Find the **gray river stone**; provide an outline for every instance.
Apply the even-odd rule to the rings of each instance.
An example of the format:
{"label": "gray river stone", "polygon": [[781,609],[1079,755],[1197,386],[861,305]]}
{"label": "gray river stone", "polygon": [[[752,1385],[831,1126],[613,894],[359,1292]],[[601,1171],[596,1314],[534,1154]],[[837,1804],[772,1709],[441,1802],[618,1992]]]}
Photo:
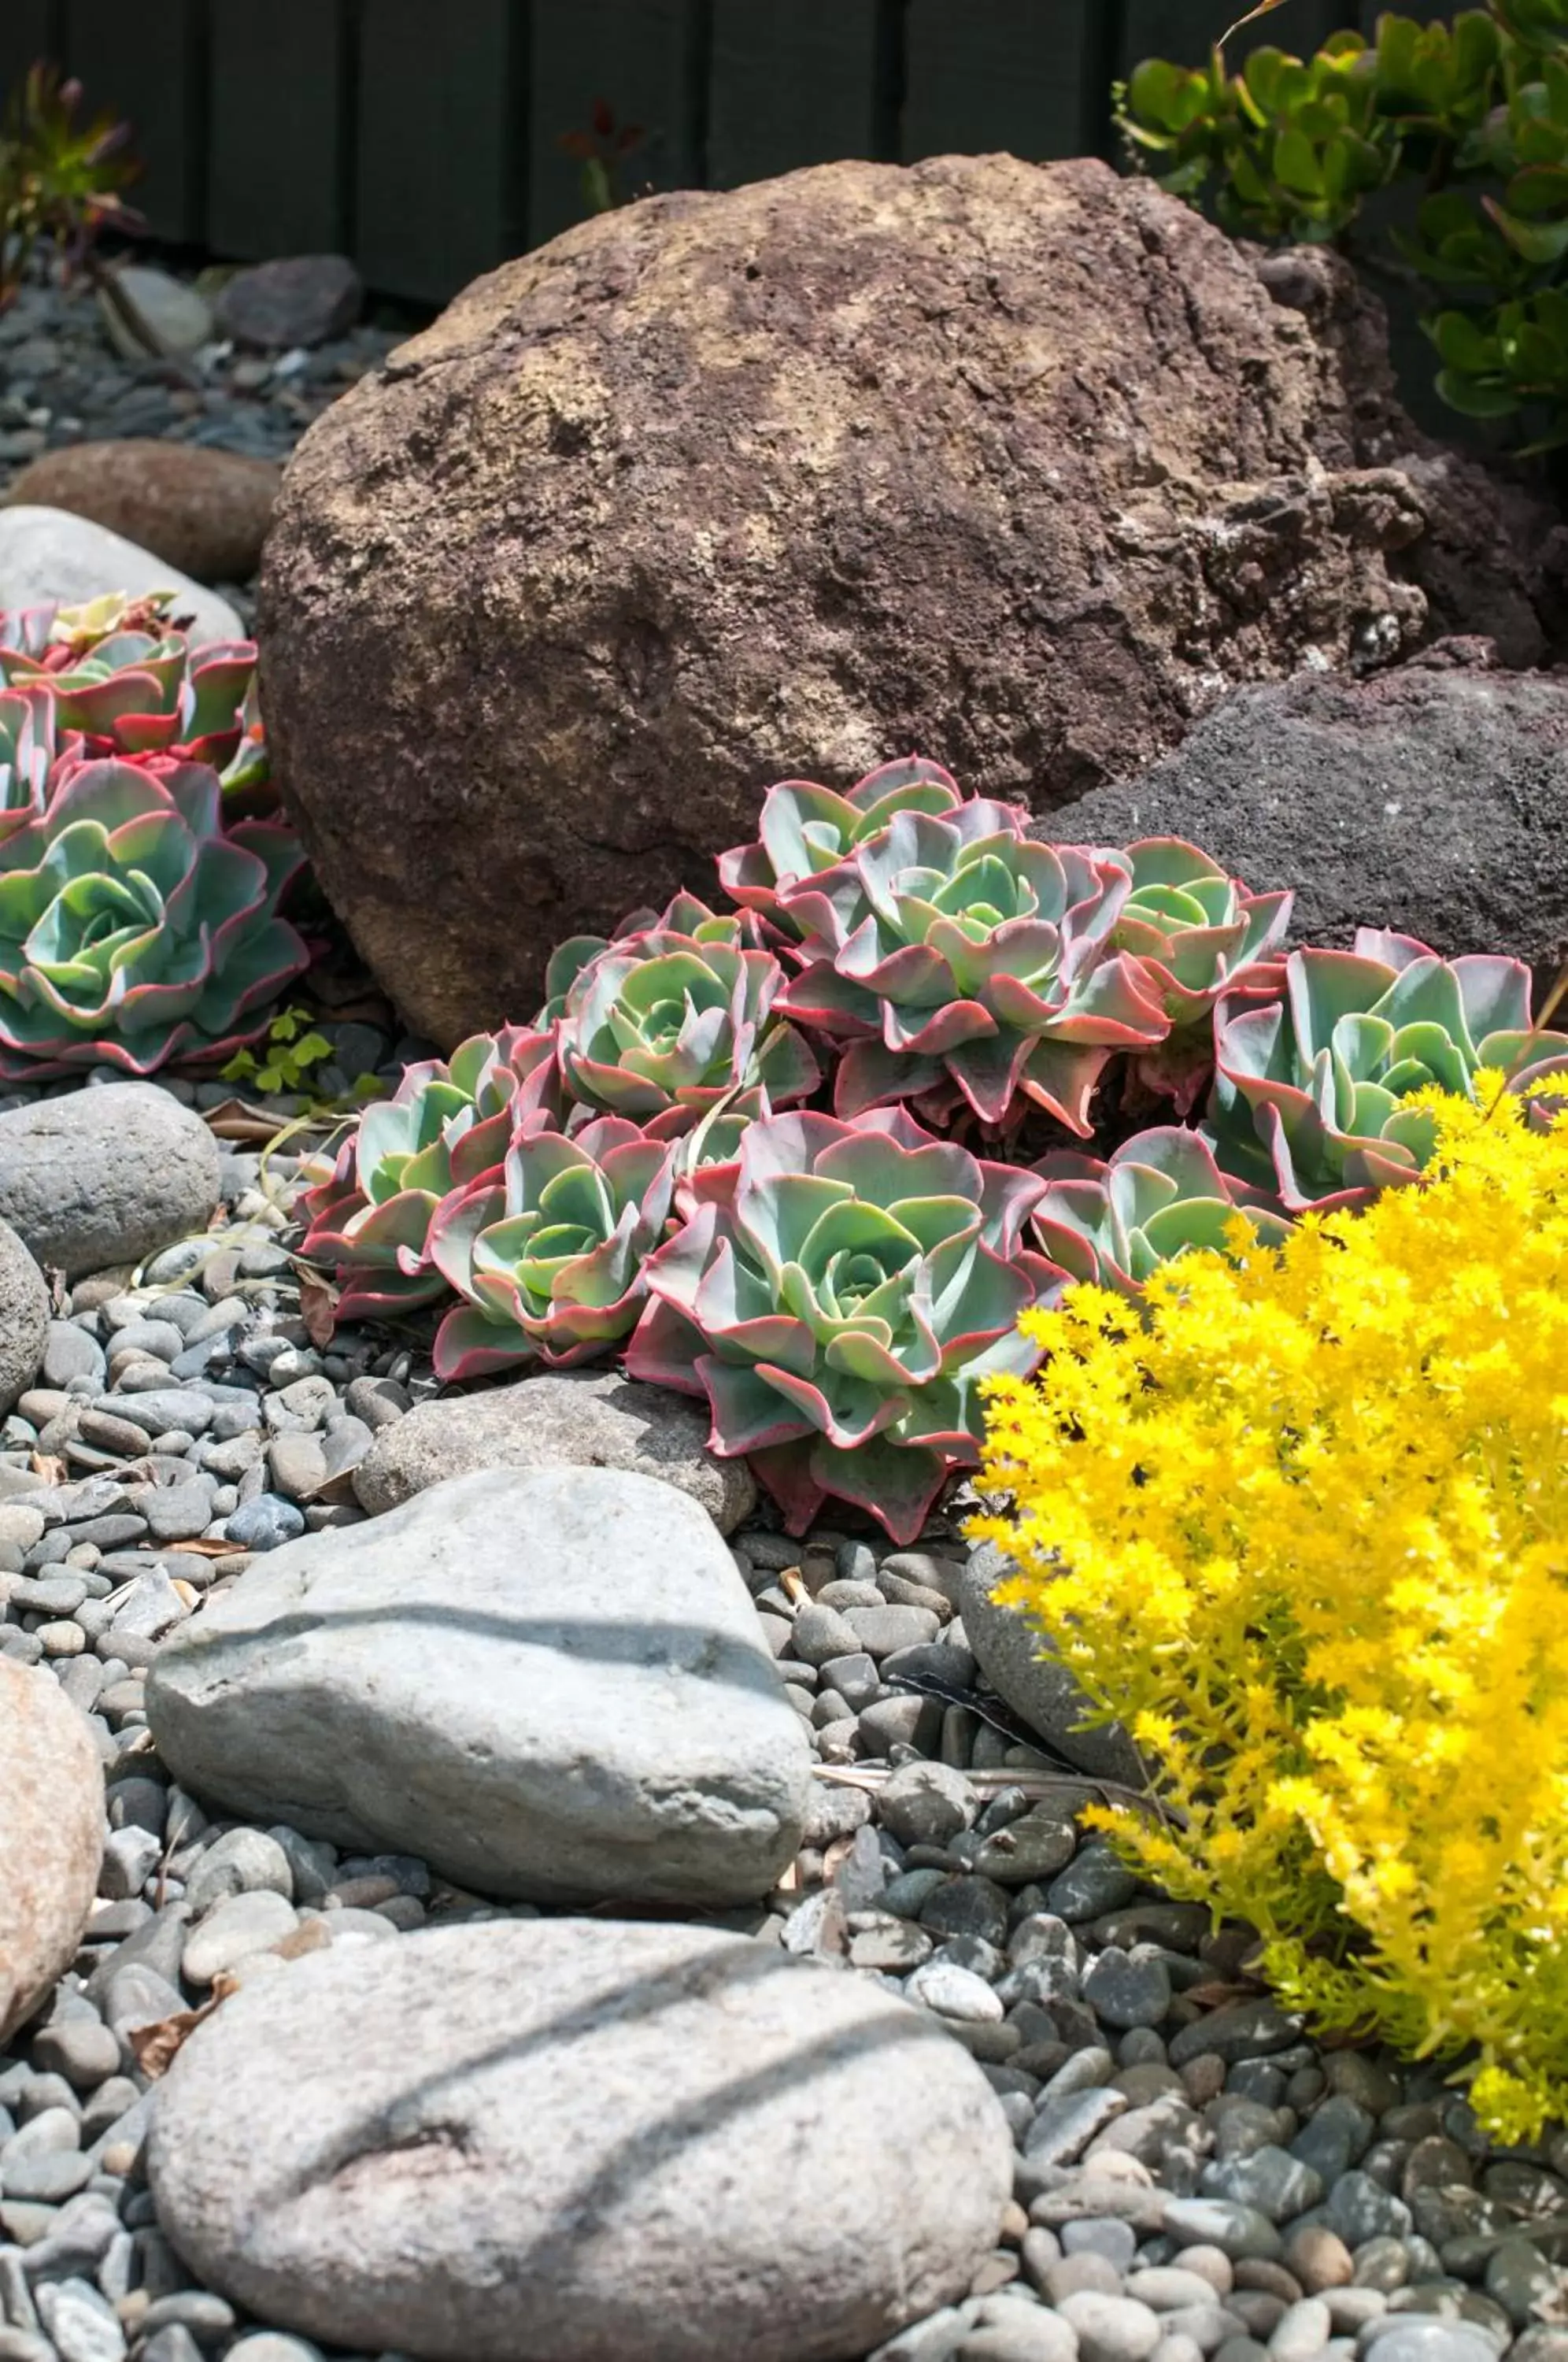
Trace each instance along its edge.
{"label": "gray river stone", "polygon": [[720,1908],[767,1893],[799,1846],[810,1794],[810,1743],[774,1665],[745,1585],[709,1518],[686,1496],[647,1478],[600,1469],[494,1470],[451,1480],[373,1522],[305,1537],[268,1553],[165,1643],[148,1676],[148,1713],[163,1760],[184,1786],[254,1821],[283,1824],[352,1849],[409,1851],[480,1893],[557,1904],[613,1901]]}

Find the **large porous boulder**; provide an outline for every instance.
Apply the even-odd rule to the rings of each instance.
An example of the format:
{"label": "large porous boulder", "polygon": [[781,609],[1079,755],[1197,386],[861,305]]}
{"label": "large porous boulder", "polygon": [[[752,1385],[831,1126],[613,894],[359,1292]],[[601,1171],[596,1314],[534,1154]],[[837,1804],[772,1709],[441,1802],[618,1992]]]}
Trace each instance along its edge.
{"label": "large porous boulder", "polygon": [[265,2319],[331,2343],[458,2362],[847,2362],[966,2290],[998,2236],[1012,2181],[1012,2145],[1003,2113],[978,2067],[937,2023],[880,1987],[711,1929],[563,1919],[432,1930],[350,1956],[320,1954],[238,1993],[186,2043],[156,2093],[147,2169],[162,2228],[203,2279]]}
{"label": "large porous boulder", "polygon": [[163,1760],[185,1786],[254,1821],[281,1822],[357,1850],[415,1852],[470,1890],[528,1900],[725,1907],[766,1894],[798,1849],[809,1797],[811,1747],[773,1663],[745,1584],[710,1518],[688,1496],[647,1477],[611,1470],[493,1468],[432,1487],[381,1518],[292,1542],[271,1551],[166,1641],[148,1676],[148,1714]]}
{"label": "large porous boulder", "polygon": [[48,1669],[26,1668],[0,1655],[0,2044],[27,2019],[74,1957],[95,1894],[104,1841],[104,1778],[87,1726]]}
{"label": "large porous boulder", "polygon": [[10,1223],[39,1264],[59,1268],[71,1279],[115,1266],[136,1264],[160,1248],[204,1231],[221,1194],[220,1158],[214,1136],[200,1118],[155,1084],[127,1081],[84,1089],[0,1115],[0,1218]]}
{"label": "large porous boulder", "polygon": [[613,1372],[542,1374],[518,1383],[427,1402],[382,1429],[353,1479],[359,1503],[373,1514],[385,1513],[435,1483],[486,1467],[580,1466],[622,1469],[668,1483],[699,1501],[723,1533],[730,1533],[756,1506],[756,1490],[745,1459],[720,1460],[706,1449],[711,1420],[695,1404],[664,1388],[640,1384]]}
{"label": "large porous boulder", "polygon": [[1315,674],[1236,690],[1203,719],[1176,753],[1134,779],[1094,792],[1055,820],[1056,832],[1110,844],[1165,832],[1193,838],[1256,889],[1295,888],[1294,939],[1321,944],[1348,944],[1360,923],[1411,933],[1446,955],[1505,951],[1546,969],[1568,954],[1568,676],[1520,676],[1476,665],[1484,651],[1458,648],[1470,662],[1445,666],[1432,658],[1360,680]]}
{"label": "large porous boulder", "polygon": [[[407,1016],[444,1043],[536,1008],[551,945],[686,885],[711,892],[712,855],[750,837],[768,783],[800,774],[841,784],[913,746],[949,764],[971,789],[1057,804],[1166,751],[1231,682],[1386,661],[1438,629],[1487,629],[1529,665],[1547,645],[1533,592],[1542,564],[1479,470],[1432,459],[1421,485],[1398,462],[1429,451],[1395,406],[1348,270],[1328,258],[1271,289],[1253,259],[1176,200],[1090,161],[1037,166],[998,157],[825,166],[730,193],[662,196],[592,221],[480,281],[311,427],[290,466],[263,567],[263,695],[274,760],[328,895]],[[1457,549],[1428,529],[1465,491]]]}

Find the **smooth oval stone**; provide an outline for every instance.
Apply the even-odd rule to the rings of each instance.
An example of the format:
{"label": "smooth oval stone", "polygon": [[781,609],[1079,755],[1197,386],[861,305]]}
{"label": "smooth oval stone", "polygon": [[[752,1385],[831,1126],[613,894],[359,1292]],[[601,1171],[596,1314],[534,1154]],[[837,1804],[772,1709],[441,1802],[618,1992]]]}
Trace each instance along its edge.
{"label": "smooth oval stone", "polygon": [[487,1923],[417,1934],[378,1948],[318,1954],[233,1996],[184,2046],[156,2093],[147,2167],[162,2228],[203,2280],[275,2325],[337,2345],[479,2362],[820,2362],[865,2351],[964,2291],[999,2235],[1013,2170],[1007,2121],[979,2069],[936,2024],[868,1981],[808,1966],[715,1929],[567,1919]]}
{"label": "smooth oval stone", "polygon": [[52,1673],[0,1658],[0,2042],[27,2018],[50,1985],[70,1964],[94,1903],[104,1840],[104,1778],[87,1724],[69,1702]]}

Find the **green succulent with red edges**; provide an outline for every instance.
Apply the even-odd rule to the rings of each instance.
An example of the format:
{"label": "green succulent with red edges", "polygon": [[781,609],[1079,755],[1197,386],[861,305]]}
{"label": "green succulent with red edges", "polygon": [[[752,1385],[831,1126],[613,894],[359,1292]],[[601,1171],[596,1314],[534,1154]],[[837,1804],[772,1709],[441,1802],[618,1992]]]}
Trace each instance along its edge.
{"label": "green succulent with red edges", "polygon": [[1265,1004],[1221,999],[1215,1020],[1215,1082],[1202,1130],[1225,1171],[1266,1191],[1289,1213],[1363,1205],[1380,1189],[1417,1179],[1432,1150],[1435,1128],[1430,1111],[1408,1104],[1412,1094],[1430,1085],[1473,1097],[1479,1070],[1503,1071],[1518,1090],[1568,1067],[1568,1035],[1531,1032],[1529,969],[1520,961],[1484,955],[1444,960],[1421,943],[1392,933],[1362,928],[1352,952],[1309,948],[1293,953],[1286,963],[1284,998]]}
{"label": "green succulent with red edges", "polygon": [[1112,948],[1112,933],[1132,892],[1132,866],[1124,855],[1042,843],[1026,834],[1027,812],[978,798],[941,815],[905,810],[839,863],[784,889],[780,907],[801,933],[802,967],[778,1005],[801,1022],[847,1038],[836,1081],[834,1110],[846,1119],[876,1106],[910,1101],[926,1120],[944,1123],[966,1106],[987,1127],[1008,1127],[1032,1100],[1080,1135],[1088,1133],[1088,1100],[1108,1059],[1118,1050],[1145,1051],[1165,1041],[1170,1024],[1139,961]]}
{"label": "green succulent with red edges", "polygon": [[57,756],[54,708],[46,690],[35,688],[0,690],[0,840],[44,809]]}
{"label": "green succulent with red edges", "polygon": [[1087,1282],[1136,1299],[1152,1272],[1191,1249],[1229,1253],[1237,1213],[1243,1213],[1254,1237],[1264,1245],[1277,1245],[1295,1226],[1255,1191],[1222,1174],[1209,1145],[1193,1130],[1169,1124],[1140,1131],[1102,1162],[1070,1151],[1053,1153],[1032,1169],[1046,1186],[1032,1217],[1035,1239],[1064,1282]]}
{"label": "green succulent with red edges", "polygon": [[84,758],[163,756],[174,761],[206,763],[220,773],[227,798],[258,806],[269,787],[270,768],[255,694],[255,644],[241,640],[193,646],[184,632],[169,622],[174,594],[154,593],[138,600],[113,594],[73,609],[50,605],[0,614],[0,677],[9,687],[46,689],[54,702],[57,732],[78,739]]}
{"label": "green succulent with red edges", "polygon": [[1253,895],[1198,847],[1176,837],[1141,839],[1127,848],[1133,886],[1110,935],[1112,947],[1137,959],[1172,1029],[1164,1041],[1135,1054],[1134,1072],[1146,1089],[1175,1100],[1178,1114],[1187,1115],[1212,1070],[1212,1014],[1220,998],[1276,999],[1284,985],[1283,944],[1295,900],[1290,892]]}
{"label": "green succulent with red edges", "polygon": [[52,789],[46,806],[0,838],[0,1077],[30,1081],[103,1063],[144,1076],[174,1060],[210,1062],[228,1056],[264,1030],[266,1006],[307,964],[306,946],[278,909],[304,856],[291,833],[277,823],[247,820],[226,827],[218,776],[204,765],[165,765],[158,770],[105,760],[72,767]]}
{"label": "green succulent with red edges", "polygon": [[677,1151],[624,1118],[605,1115],[571,1136],[544,1130],[514,1137],[500,1177],[492,1175],[445,1201],[431,1226],[429,1250],[434,1266],[465,1301],[446,1315],[436,1338],[435,1361],[437,1376],[451,1383],[536,1359],[550,1367],[569,1367],[599,1355],[625,1339],[644,1309],[646,1262],[665,1235],[673,1205]]}
{"label": "green succulent with red edges", "polygon": [[798,932],[782,899],[787,889],[830,869],[886,828],[900,811],[915,811],[938,815],[952,811],[965,800],[955,780],[943,767],[915,756],[878,767],[845,794],[809,781],[790,779],[774,785],[764,800],[757,842],[725,852],[717,863],[721,883],[737,904],[754,912],[787,936]]}
{"label": "green succulent with red edges", "polygon": [[1023,1170],[985,1162],[925,1132],[900,1108],[845,1121],[812,1113],[771,1116],[745,1129],[735,1163],[711,1176],[717,1187],[642,1269],[650,1301],[625,1355],[630,1374],[707,1398],[713,1419],[710,1448],[722,1456],[744,1455],[784,1508],[790,1532],[802,1533],[830,1496],[867,1508],[900,1543],[914,1540],[950,1472],[976,1462],[982,1428],[981,1384],[995,1373],[1029,1374],[1039,1352],[1018,1335],[1017,1320],[1052,1281],[1051,1267],[1022,1243],[1023,1226],[1044,1185]]}
{"label": "green succulent with red edges", "polygon": [[454,1051],[449,1061],[431,1061],[408,1068],[393,1098],[365,1109],[327,1178],[305,1195],[304,1211],[308,1227],[301,1252],[335,1268],[343,1286],[337,1314],[342,1320],[396,1314],[436,1301],[447,1293],[447,1281],[429,1261],[430,1228],[443,1202],[478,1182],[498,1178],[513,1139],[519,1130],[547,1128],[558,1119],[561,1097],[550,1034],[518,1027],[473,1037]]}
{"label": "green succulent with red edges", "polygon": [[660,927],[621,936],[587,959],[559,999],[552,1001],[557,1054],[567,1087],[584,1107],[644,1119],[680,1113],[691,1119],[738,1093],[760,1088],[773,1107],[807,1098],[822,1079],[817,1059],[798,1030],[775,1012],[787,978],[771,952],[743,947],[735,932],[721,935],[716,919],[701,934]]}

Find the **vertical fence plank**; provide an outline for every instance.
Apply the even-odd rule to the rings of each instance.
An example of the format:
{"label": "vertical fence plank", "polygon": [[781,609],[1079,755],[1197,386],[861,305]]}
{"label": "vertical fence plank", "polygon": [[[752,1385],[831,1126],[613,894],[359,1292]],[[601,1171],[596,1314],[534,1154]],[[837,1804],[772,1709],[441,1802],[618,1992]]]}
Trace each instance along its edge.
{"label": "vertical fence plank", "polygon": [[337,249],[344,244],[342,136],[345,124],[346,23],[340,0],[209,0],[211,147],[205,240],[220,254],[243,258]]}
{"label": "vertical fence plank", "polygon": [[526,167],[526,8],[517,0],[444,0],[436,13],[431,0],[369,0],[360,22],[357,257],[367,281],[383,291],[437,303],[519,248],[523,227],[520,176]]}
{"label": "vertical fence plank", "polygon": [[52,0],[0,0],[0,104],[6,102],[32,62],[54,53],[57,37]]}
{"label": "vertical fence plank", "polygon": [[874,154],[878,145],[882,29],[876,0],[713,0],[709,130],[709,182],[715,188],[732,187],[820,161]]}
{"label": "vertical fence plank", "polygon": [[94,111],[106,107],[129,120],[145,172],[129,194],[154,236],[175,241],[197,241],[203,237],[207,123],[204,64],[206,28],[206,0],[163,0],[156,9],[129,8],[123,0],[70,0],[65,14],[65,61],[83,83],[88,106]]}
{"label": "vertical fence plank", "polygon": [[531,120],[528,243],[537,245],[584,217],[581,165],[561,149],[562,136],[587,128],[597,102],[606,103],[619,126],[640,126],[644,136],[627,159],[622,181],[629,191],[700,185],[699,124],[701,77],[706,67],[702,11],[694,0],[535,0],[530,75]]}
{"label": "vertical fence plank", "polygon": [[1107,96],[1088,87],[1089,16],[1080,0],[966,0],[961,11],[948,0],[911,0],[906,21],[906,81],[902,151],[905,160],[947,152],[977,153],[1004,149],[1032,161],[1067,156],[1099,149]]}

